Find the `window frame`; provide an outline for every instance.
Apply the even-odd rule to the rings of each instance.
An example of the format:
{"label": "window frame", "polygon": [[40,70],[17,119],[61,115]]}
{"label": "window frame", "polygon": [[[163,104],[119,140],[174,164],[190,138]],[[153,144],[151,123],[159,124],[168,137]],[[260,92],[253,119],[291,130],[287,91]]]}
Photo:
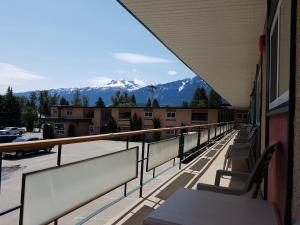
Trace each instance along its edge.
{"label": "window frame", "polygon": [[[166,118],[170,120],[176,120],[176,112],[166,112]],[[170,116],[167,114],[173,115],[175,116]]]}
{"label": "window frame", "polygon": [[[62,123],[56,123],[55,122],[54,127],[55,134],[64,135],[65,133],[65,125]],[[57,125],[62,125],[63,127],[63,129],[57,129]]]}
{"label": "window frame", "polygon": [[[207,122],[208,120],[208,113],[206,112],[192,112],[191,115],[191,121],[202,122]],[[205,114],[206,119],[204,120],[195,119],[193,118],[193,114]]]}
{"label": "window frame", "polygon": [[73,116],[73,110],[70,110],[70,109],[66,111],[66,115],[69,116]]}
{"label": "window frame", "polygon": [[[153,118],[153,112],[147,111],[144,112],[144,117],[145,119],[149,119]],[[150,115],[151,113],[151,117]]]}
{"label": "window frame", "polygon": [[[289,100],[289,89],[280,95],[279,94],[279,89],[280,91],[279,85],[280,85],[279,81],[280,71],[280,39],[281,23],[280,25],[281,17],[281,10],[282,0],[279,0],[276,9],[271,25],[269,40],[270,45],[269,46],[269,64],[268,85],[268,100],[269,104],[268,109],[271,110],[282,105],[284,103],[288,102]],[[272,48],[271,43],[272,35],[274,31],[276,23],[277,22],[277,54],[276,56],[277,60],[276,87],[276,97],[275,99],[271,101],[271,79],[271,72],[272,74],[271,65]]]}

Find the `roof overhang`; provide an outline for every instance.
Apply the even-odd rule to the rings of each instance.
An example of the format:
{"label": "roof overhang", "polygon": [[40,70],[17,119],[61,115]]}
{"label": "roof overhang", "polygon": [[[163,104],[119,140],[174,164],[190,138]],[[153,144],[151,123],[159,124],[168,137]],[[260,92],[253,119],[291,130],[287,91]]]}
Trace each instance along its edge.
{"label": "roof overhang", "polygon": [[263,33],[266,15],[267,0],[164,0],[117,0],[151,32],[183,62],[193,71],[200,76],[233,106],[248,107],[249,103],[249,99],[259,57],[258,43],[260,35]]}

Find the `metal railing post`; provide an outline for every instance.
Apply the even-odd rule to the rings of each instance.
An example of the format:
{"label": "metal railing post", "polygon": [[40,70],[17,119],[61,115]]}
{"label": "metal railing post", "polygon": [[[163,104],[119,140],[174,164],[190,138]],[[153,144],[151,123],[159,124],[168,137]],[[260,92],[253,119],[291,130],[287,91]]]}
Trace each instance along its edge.
{"label": "metal railing post", "polygon": [[201,130],[199,127],[198,129],[198,135],[197,146],[199,149],[200,145],[201,134]]}
{"label": "metal railing post", "polygon": [[58,147],[57,160],[57,166],[60,166],[61,164],[61,153],[62,145],[59,145]]}
{"label": "metal railing post", "polygon": [[3,157],[2,152],[0,152],[0,194],[1,192],[1,187],[2,181],[1,183],[2,179],[2,155]]}
{"label": "metal railing post", "polygon": [[[60,145],[58,146],[57,161],[57,166],[60,166],[61,164],[61,153],[62,145]],[[57,219],[55,220],[54,221],[54,225],[58,225],[58,219]]]}
{"label": "metal railing post", "polygon": [[181,128],[180,133],[179,148],[179,160],[180,158],[179,165],[179,169],[181,169],[181,166],[183,158],[184,141],[184,139],[183,131]]}
{"label": "metal railing post", "polygon": [[126,139],[126,149],[130,148],[129,147],[129,136],[127,136]]}
{"label": "metal railing post", "polygon": [[217,135],[217,130],[218,126],[217,124],[215,127],[215,139]]}
{"label": "metal railing post", "polygon": [[125,183],[124,186],[124,197],[128,196],[127,195],[127,183]]}
{"label": "metal railing post", "polygon": [[139,197],[142,197],[143,193],[143,183],[144,167],[145,151],[145,136],[143,133],[142,138],[142,147],[141,162],[140,180],[140,190]]}

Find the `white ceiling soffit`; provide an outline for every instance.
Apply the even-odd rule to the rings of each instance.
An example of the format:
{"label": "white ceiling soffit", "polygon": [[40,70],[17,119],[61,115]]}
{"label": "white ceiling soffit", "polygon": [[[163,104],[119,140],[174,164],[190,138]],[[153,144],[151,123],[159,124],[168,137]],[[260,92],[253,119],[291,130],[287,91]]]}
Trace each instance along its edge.
{"label": "white ceiling soffit", "polygon": [[259,57],[258,43],[259,37],[263,32],[266,14],[266,0],[119,0],[119,2],[143,24],[191,69],[205,80],[221,95],[233,106],[247,107],[249,104],[249,97],[255,75],[256,67]]}

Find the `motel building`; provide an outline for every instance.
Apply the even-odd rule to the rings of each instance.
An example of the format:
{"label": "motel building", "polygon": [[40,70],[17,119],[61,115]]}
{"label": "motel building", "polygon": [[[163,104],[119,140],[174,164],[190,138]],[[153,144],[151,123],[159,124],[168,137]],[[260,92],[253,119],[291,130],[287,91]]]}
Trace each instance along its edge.
{"label": "motel building", "polygon": [[[56,138],[68,137],[68,129],[70,125],[75,127],[76,136],[93,135],[108,133],[108,124],[110,119],[112,118],[116,121],[117,127],[117,132],[126,132],[131,131],[130,120],[135,115],[142,120],[141,129],[143,130],[155,128],[153,123],[153,119],[159,119],[161,129],[162,128],[167,128],[191,125],[210,124],[224,122],[235,121],[236,124],[248,122],[248,109],[246,108],[235,109],[221,108],[180,108],[172,107],[150,108],[139,107],[129,108],[105,107],[107,108],[92,107],[61,106],[60,105],[51,107],[50,116],[46,118],[46,123],[51,124],[54,130],[54,134]],[[162,138],[167,138],[175,135],[175,129],[167,132],[162,133]]]}
{"label": "motel building", "polygon": [[[121,6],[188,67],[202,78],[210,85],[235,109],[246,109],[250,111],[245,125],[235,123],[237,116],[221,122],[217,109],[156,109],[75,108],[59,107],[53,108],[48,122],[54,124],[56,134],[65,137],[49,140],[45,140],[29,143],[1,144],[0,152],[16,151],[31,147],[37,147],[53,145],[58,146],[56,166],[42,170],[22,174],[22,191],[19,205],[0,212],[0,224],[12,224],[3,222],[5,217],[13,213],[21,225],[56,224],[173,225],[300,225],[300,44],[300,2],[296,0],[159,0],[118,0]],[[138,134],[142,139],[139,146],[125,144],[123,150],[66,165],[61,160],[61,154],[66,146],[70,144],[86,143],[124,137],[128,140]],[[129,131],[128,119],[136,112],[143,121],[143,131]],[[117,121],[119,132],[111,134],[101,134],[110,115]],[[160,141],[148,142],[144,136],[158,132],[169,132],[176,136]],[[69,123],[78,123],[77,135],[87,135],[92,130],[96,134],[71,138],[64,136]],[[152,130],[151,116],[160,118],[161,128]],[[108,196],[113,201],[103,206],[102,199]],[[165,165],[169,165],[171,169],[164,173]],[[87,210],[83,214],[81,208]]]}

